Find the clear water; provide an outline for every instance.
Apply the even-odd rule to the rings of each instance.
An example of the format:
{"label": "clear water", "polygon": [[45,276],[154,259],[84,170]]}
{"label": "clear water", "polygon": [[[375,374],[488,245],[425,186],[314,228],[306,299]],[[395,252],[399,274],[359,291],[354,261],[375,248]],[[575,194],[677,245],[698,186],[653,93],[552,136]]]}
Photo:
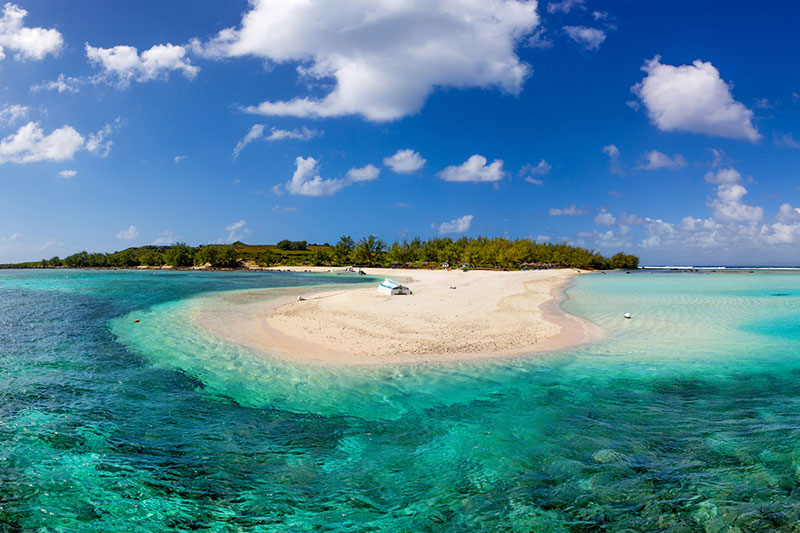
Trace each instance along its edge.
{"label": "clear water", "polygon": [[542,357],[455,365],[327,369],[280,362],[215,339],[194,326],[190,317],[199,307],[232,305],[253,295],[243,289],[259,289],[258,298],[287,286],[361,281],[355,278],[271,274],[33,271],[0,271],[0,530],[61,531],[305,531],[704,531],[795,530],[800,506],[800,273],[648,273],[582,276],[570,290],[565,309],[594,321],[609,333],[603,342]]}

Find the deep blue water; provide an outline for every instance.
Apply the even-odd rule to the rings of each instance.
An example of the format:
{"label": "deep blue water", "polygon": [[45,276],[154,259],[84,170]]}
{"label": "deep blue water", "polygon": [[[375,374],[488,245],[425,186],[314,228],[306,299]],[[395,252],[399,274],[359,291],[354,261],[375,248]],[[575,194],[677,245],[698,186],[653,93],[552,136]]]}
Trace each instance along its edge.
{"label": "deep blue water", "polygon": [[204,334],[191,323],[192,310],[228,296],[221,291],[363,281],[356,278],[287,274],[45,270],[0,272],[0,527],[10,531],[191,531],[765,531],[794,530],[800,507],[800,273],[650,274],[584,276],[570,289],[566,309],[595,322],[608,332],[603,342],[540,357],[467,364],[335,369],[310,367],[274,360]]}

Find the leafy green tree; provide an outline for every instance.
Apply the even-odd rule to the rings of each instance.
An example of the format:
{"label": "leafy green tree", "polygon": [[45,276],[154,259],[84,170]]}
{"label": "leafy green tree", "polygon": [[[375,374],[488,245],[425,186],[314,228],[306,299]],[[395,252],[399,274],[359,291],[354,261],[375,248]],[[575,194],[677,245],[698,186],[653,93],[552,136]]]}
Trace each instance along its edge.
{"label": "leafy green tree", "polygon": [[609,263],[610,268],[615,269],[620,269],[629,270],[638,268],[639,259],[637,256],[625,254],[621,252],[611,257]]}
{"label": "leafy green tree", "polygon": [[322,249],[316,248],[311,253],[309,256],[309,260],[311,264],[315,266],[330,265],[332,261],[332,255],[328,252]]}
{"label": "leafy green tree", "polygon": [[129,249],[124,251],[118,252],[107,256],[107,263],[109,266],[120,267],[130,267],[139,265],[139,261]]}
{"label": "leafy green tree", "polygon": [[258,266],[264,267],[268,267],[278,263],[280,257],[276,254],[268,250],[265,250],[255,256],[255,261]]}
{"label": "leafy green tree", "polygon": [[383,264],[383,258],[386,247],[385,243],[374,235],[370,235],[359,240],[356,244],[352,254],[354,263],[359,265],[370,266],[379,265]]}
{"label": "leafy green tree", "polygon": [[307,241],[296,241],[282,240],[277,243],[276,247],[281,250],[286,251],[303,251],[307,250],[308,245]]}
{"label": "leafy green tree", "polygon": [[161,253],[155,250],[150,250],[141,255],[140,259],[141,265],[152,266],[160,266],[165,263],[164,254]]}
{"label": "leafy green tree", "polygon": [[342,266],[348,265],[350,263],[354,261],[352,255],[355,245],[353,239],[349,236],[342,236],[334,247],[333,254],[333,260],[335,265]]}
{"label": "leafy green tree", "polygon": [[176,243],[167,250],[164,255],[165,264],[175,267],[186,267],[194,265],[194,250],[184,243]]}
{"label": "leafy green tree", "polygon": [[235,268],[239,263],[238,254],[234,246],[228,245],[221,246],[219,245],[204,246],[197,250],[194,258],[195,264],[200,265],[210,264],[213,268]]}

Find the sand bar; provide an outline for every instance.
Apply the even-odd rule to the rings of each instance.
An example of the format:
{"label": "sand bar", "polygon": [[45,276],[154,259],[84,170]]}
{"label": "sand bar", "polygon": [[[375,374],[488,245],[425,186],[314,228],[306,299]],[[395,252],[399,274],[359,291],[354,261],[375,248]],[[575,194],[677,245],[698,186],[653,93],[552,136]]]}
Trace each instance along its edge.
{"label": "sand bar", "polygon": [[[575,270],[546,270],[521,272],[378,269],[367,268],[369,276],[387,277],[405,283],[414,293],[409,296],[387,296],[376,291],[377,283],[353,287],[283,289],[264,297],[198,313],[195,317],[197,323],[217,336],[279,356],[307,362],[338,365],[417,363],[526,355],[569,347],[599,338],[603,333],[592,324],[563,312],[558,304],[566,285],[579,273]],[[325,272],[331,269],[302,267],[295,270]]]}

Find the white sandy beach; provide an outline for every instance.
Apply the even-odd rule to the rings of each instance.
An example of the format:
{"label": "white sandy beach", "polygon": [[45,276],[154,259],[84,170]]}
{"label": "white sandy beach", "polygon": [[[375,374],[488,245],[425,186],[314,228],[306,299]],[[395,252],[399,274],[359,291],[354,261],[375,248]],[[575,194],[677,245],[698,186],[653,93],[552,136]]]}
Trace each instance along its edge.
{"label": "white sandy beach", "polygon": [[[372,276],[387,277],[405,283],[414,293],[409,296],[387,296],[376,291],[377,283],[359,287],[309,288],[287,291],[280,297],[238,304],[232,309],[201,312],[195,318],[197,323],[218,336],[283,357],[326,364],[376,364],[458,360],[529,354],[576,345],[599,337],[602,333],[589,323],[560,311],[558,300],[566,285],[578,272],[574,270],[546,270],[521,272],[378,269],[366,268],[366,273]],[[299,267],[293,270],[325,272],[330,268]]]}

